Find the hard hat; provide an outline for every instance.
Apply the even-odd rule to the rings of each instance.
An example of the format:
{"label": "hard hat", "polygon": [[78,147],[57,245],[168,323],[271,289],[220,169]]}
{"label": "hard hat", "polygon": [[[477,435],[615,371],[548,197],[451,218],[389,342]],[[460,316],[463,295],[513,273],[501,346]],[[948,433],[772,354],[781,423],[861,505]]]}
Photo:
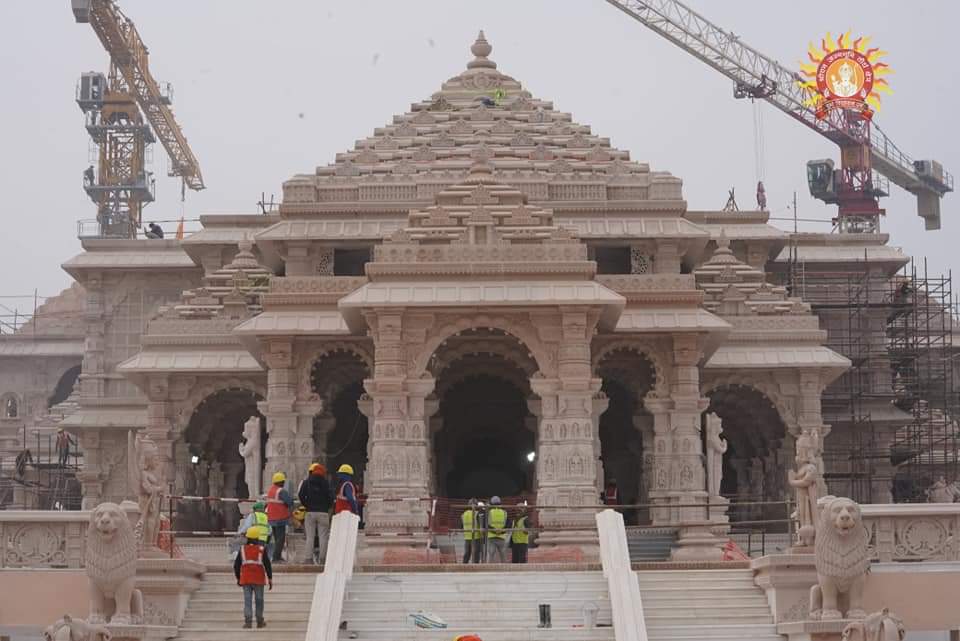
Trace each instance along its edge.
{"label": "hard hat", "polygon": [[256,502],[252,505],[252,509],[255,511],[263,511],[266,509],[266,505],[264,501],[261,500]]}
{"label": "hard hat", "polygon": [[311,473],[315,471],[320,464],[315,462],[311,463],[307,471]]}
{"label": "hard hat", "polygon": [[248,527],[246,531],[246,537],[249,539],[254,539],[258,540],[266,533],[264,527],[257,525],[253,525]]}
{"label": "hard hat", "polygon": [[501,504],[501,500],[499,496],[495,495],[491,497],[490,502],[491,505],[499,505]]}
{"label": "hard hat", "polygon": [[352,475],[355,473],[351,465],[347,464],[343,464],[337,469],[338,473],[342,473]]}
{"label": "hard hat", "polygon": [[272,477],[272,484],[285,483],[286,481],[286,477],[285,473],[281,472],[275,472]]}
{"label": "hard hat", "polygon": [[327,472],[326,468],[322,463],[318,463],[311,467],[311,474],[319,476],[326,476]]}

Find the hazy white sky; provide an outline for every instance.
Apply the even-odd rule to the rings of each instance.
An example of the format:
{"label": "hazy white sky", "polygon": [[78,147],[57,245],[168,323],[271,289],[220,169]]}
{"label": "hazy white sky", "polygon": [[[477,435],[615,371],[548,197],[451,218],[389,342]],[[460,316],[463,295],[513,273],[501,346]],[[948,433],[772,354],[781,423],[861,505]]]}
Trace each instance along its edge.
{"label": "hazy white sky", "polygon": [[[187,194],[186,218],[214,212],[253,212],[261,192],[280,194],[281,182],[295,173],[309,172],[435,90],[465,67],[477,29],[484,28],[500,69],[521,81],[536,97],[547,98],[636,159],[681,177],[690,209],[721,208],[729,187],[736,186],[740,206],[752,208],[757,169],[754,160],[753,110],[749,102],[733,100],[731,82],[601,0],[410,0],[403,2],[348,0],[122,0],[119,5],[136,23],[150,50],[153,75],[175,86],[175,113],[201,163],[208,190]],[[90,26],[74,23],[69,0],[0,1],[0,68],[5,79],[0,121],[5,152],[0,160],[0,192],[6,202],[0,244],[0,296],[34,292],[50,296],[70,284],[59,265],[80,251],[75,221],[94,217],[94,208],[82,190],[81,172],[88,164],[89,143],[73,93],[81,71],[107,70],[107,58]],[[805,53],[808,41],[850,29],[889,51],[894,95],[884,97],[878,123],[913,158],[933,158],[960,172],[956,117],[960,112],[956,47],[960,3],[944,1],[688,1],[694,8],[761,51],[794,69]],[[765,182],[772,215],[785,217],[794,190],[798,191],[800,217],[829,219],[833,210],[808,197],[804,172],[807,159],[839,156],[834,146],[770,107],[764,106]],[[956,216],[960,195],[950,194],[943,202],[943,229],[926,233],[911,195],[898,190],[883,203],[889,213],[882,223],[896,245],[917,256],[927,256],[934,272],[960,267]],[[145,221],[180,217],[179,182],[166,176],[165,152],[155,145],[153,169],[157,175],[157,201],[146,209]],[[830,225],[803,224],[801,228],[827,231]]]}

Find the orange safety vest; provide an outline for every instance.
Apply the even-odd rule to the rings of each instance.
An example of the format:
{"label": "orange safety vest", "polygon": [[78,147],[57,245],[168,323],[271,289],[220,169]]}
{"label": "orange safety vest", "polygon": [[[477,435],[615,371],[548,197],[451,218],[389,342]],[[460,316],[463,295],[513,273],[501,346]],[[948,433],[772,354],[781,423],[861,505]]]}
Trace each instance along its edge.
{"label": "orange safety vest", "polygon": [[270,522],[286,521],[290,518],[291,512],[288,506],[278,499],[279,491],[284,488],[278,485],[272,485],[267,494],[268,501],[266,508],[267,516]]}
{"label": "orange safety vest", "polygon": [[264,585],[268,582],[263,562],[264,547],[258,544],[245,544],[241,549],[241,565],[239,581],[240,585]]}
{"label": "orange safety vest", "polygon": [[353,489],[353,494],[356,501],[357,497],[357,494],[355,486],[351,481],[344,481],[339,487],[335,501],[334,512],[336,514],[343,512],[352,512],[352,507],[350,501],[345,497],[344,488],[348,483]]}

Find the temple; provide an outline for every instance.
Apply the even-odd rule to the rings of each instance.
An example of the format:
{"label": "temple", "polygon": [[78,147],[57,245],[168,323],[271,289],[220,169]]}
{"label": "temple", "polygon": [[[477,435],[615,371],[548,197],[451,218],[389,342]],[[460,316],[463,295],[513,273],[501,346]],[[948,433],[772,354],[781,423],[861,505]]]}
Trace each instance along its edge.
{"label": "temple", "polygon": [[[247,419],[261,418],[262,478],[283,470],[295,486],[313,460],[352,464],[369,498],[365,533],[423,531],[428,497],[522,496],[541,505],[540,523],[566,533],[589,527],[604,484],[615,478],[624,502],[649,505],[630,517],[636,522],[675,527],[727,522],[726,500],[758,503],[738,516],[786,518],[782,506],[761,505],[789,497],[784,470],[792,464],[799,438],[815,443],[818,464],[830,477],[831,442],[850,447],[854,425],[845,407],[824,405],[824,393],[851,363],[826,345],[831,323],[786,284],[788,235],[767,223],[768,214],[688,211],[679,178],[637,161],[497,68],[482,32],[463,71],[328,164],[286,180],[280,210],[263,214],[203,216],[203,229],[179,241],[83,238],[83,251],[62,266],[78,283],[47,306],[59,310],[46,325],[40,319],[1,341],[0,393],[5,394],[1,436],[12,450],[22,432],[48,434],[60,426],[78,439],[81,455],[74,482],[86,508],[127,496],[126,445],[130,430],[141,430],[156,442],[175,494],[246,497],[250,492],[238,446]],[[884,279],[908,260],[879,235],[800,234],[788,249],[810,259],[807,275],[814,282],[818,266],[866,257]],[[236,516],[187,505],[177,517],[195,527],[236,524]],[[713,413],[720,419],[726,452],[710,451],[703,427]],[[859,500],[890,500],[889,474],[860,492]],[[884,420],[906,424],[906,413],[890,407]],[[707,466],[717,458],[715,483],[708,482]],[[841,486],[844,460],[835,456]]]}

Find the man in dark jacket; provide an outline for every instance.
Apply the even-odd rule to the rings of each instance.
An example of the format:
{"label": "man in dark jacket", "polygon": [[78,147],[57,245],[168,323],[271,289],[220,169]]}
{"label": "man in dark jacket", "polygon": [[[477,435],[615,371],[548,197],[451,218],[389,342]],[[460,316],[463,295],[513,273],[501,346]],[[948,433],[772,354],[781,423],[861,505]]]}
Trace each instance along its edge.
{"label": "man in dark jacket", "polygon": [[302,563],[307,564],[314,563],[313,554],[315,537],[318,544],[318,562],[324,562],[326,553],[330,517],[329,513],[333,503],[333,498],[330,486],[326,478],[326,467],[319,463],[315,463],[310,466],[308,478],[301,484],[298,495],[301,505],[305,508],[304,527],[306,538]]}

